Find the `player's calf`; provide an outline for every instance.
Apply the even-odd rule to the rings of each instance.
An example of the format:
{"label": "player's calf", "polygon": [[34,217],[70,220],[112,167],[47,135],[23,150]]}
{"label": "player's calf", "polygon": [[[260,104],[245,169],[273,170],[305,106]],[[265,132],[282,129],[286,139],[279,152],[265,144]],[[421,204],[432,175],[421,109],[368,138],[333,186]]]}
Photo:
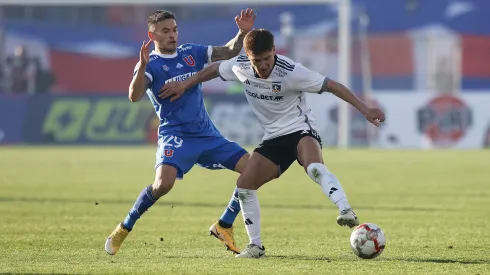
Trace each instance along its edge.
{"label": "player's calf", "polygon": [[142,190],[128,214],[122,223],[117,226],[116,228],[106,240],[105,247],[106,252],[112,255],[117,253],[128,234],[133,228],[137,220],[162,196],[168,193],[173,187],[177,172],[176,168],[164,165],[159,167],[158,168],[154,183],[146,187]]}
{"label": "player's calf", "polygon": [[351,208],[350,204],[349,204],[344,191],[339,181],[335,175],[329,171],[325,165],[320,163],[311,163],[307,168],[307,172],[311,179],[317,183],[321,186],[322,190],[325,194],[333,203],[337,205],[340,214],[343,211]]}
{"label": "player's calf", "polygon": [[324,164],[318,163],[311,163],[307,168],[308,175],[316,182],[321,186],[323,191],[329,198],[333,202],[338,206],[339,210],[339,215],[337,218],[337,224],[343,226],[347,226],[351,228],[355,226],[359,225],[359,221],[356,215],[352,209],[348,202],[344,191],[340,183],[335,175],[328,170]]}
{"label": "player's calf", "polygon": [[174,185],[174,181],[165,181],[164,179],[160,178],[154,180],[156,181],[151,185],[152,189],[152,194],[153,196],[156,200],[170,192]]}

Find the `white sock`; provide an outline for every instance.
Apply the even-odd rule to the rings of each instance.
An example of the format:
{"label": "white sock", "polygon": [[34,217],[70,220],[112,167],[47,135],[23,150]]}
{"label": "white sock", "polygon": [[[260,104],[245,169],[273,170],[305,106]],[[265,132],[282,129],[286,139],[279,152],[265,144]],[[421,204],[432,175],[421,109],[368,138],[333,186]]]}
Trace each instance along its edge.
{"label": "white sock", "polygon": [[334,174],[330,172],[324,164],[318,163],[311,163],[307,168],[307,172],[311,179],[320,185],[323,191],[332,202],[337,205],[340,211],[351,208],[347,200],[346,196],[342,187],[340,183]]}
{"label": "white sock", "polygon": [[257,190],[252,190],[240,188],[237,188],[240,205],[244,222],[246,226],[246,230],[250,240],[250,242],[260,247],[262,247],[260,236],[260,207],[257,195]]}

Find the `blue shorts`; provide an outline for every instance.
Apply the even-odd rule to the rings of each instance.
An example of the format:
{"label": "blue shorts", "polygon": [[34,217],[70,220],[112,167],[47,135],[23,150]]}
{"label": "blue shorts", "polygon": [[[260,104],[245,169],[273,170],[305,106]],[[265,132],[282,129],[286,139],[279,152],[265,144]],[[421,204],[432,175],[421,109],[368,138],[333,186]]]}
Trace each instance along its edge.
{"label": "blue shorts", "polygon": [[155,169],[164,164],[172,166],[177,169],[177,178],[182,179],[185,174],[196,164],[205,168],[214,170],[219,169],[225,169],[234,170],[237,162],[248,152],[236,143],[228,140],[222,136],[200,137],[179,137],[171,135],[167,135],[159,138],[156,156],[156,162]]}

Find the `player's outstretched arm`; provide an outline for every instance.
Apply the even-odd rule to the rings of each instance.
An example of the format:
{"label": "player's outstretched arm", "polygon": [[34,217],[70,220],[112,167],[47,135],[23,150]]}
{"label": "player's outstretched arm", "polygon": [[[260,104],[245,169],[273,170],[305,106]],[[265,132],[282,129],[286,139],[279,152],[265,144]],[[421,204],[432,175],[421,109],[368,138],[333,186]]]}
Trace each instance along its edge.
{"label": "player's outstretched arm", "polygon": [[176,100],[182,96],[186,90],[200,83],[208,81],[218,77],[219,75],[219,69],[220,63],[212,63],[191,77],[186,79],[181,82],[176,81],[165,84],[163,88],[160,90],[159,97],[162,98],[166,98],[171,97],[170,100],[172,102]]}
{"label": "player's outstretched arm", "polygon": [[385,116],[383,112],[377,108],[370,108],[363,102],[349,89],[343,85],[339,83],[328,78],[325,78],[320,92],[327,91],[333,94],[339,98],[347,102],[353,106],[361,112],[366,118],[370,122],[377,126],[385,120]]}
{"label": "player's outstretched arm", "polygon": [[235,21],[239,29],[239,31],[235,37],[229,41],[226,45],[222,46],[213,46],[212,49],[211,61],[213,62],[221,60],[226,60],[236,56],[239,54],[243,46],[243,41],[245,36],[253,27],[256,15],[253,9],[247,9],[246,11],[242,10],[240,15],[235,17]]}
{"label": "player's outstretched arm", "polygon": [[135,102],[139,101],[145,93],[149,86],[150,82],[148,78],[145,74],[147,65],[149,61],[149,52],[148,48],[151,42],[151,40],[147,42],[144,41],[140,51],[140,56],[139,67],[136,72],[130,84],[129,89],[129,93],[128,98],[129,96],[130,101]]}

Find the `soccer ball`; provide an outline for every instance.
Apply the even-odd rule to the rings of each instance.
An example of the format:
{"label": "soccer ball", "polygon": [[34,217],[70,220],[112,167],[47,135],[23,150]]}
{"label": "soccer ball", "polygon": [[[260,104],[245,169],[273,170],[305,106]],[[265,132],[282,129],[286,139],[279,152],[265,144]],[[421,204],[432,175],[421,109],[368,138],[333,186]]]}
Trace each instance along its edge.
{"label": "soccer ball", "polygon": [[350,244],[352,249],[355,254],[361,258],[366,259],[372,259],[380,255],[384,250],[386,243],[386,237],[383,231],[377,225],[370,223],[365,223],[356,227],[353,231],[350,237]]}

